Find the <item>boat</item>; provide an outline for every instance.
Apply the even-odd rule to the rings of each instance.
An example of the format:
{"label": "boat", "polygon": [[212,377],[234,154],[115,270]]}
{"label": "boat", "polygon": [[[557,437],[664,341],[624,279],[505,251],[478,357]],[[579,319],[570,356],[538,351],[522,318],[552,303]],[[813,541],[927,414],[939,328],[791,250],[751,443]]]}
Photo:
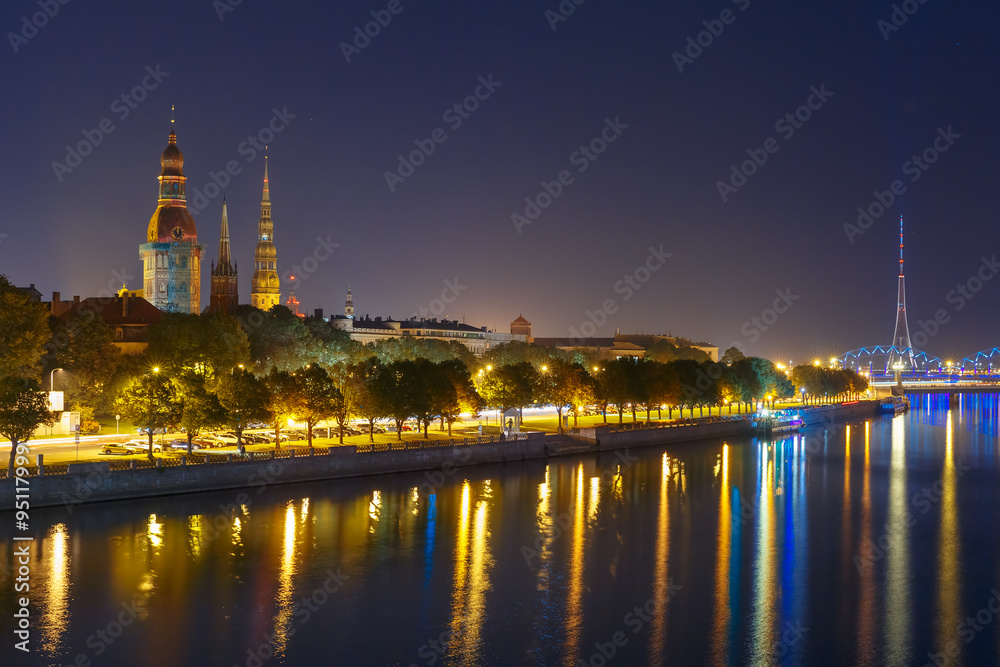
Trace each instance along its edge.
{"label": "boat", "polygon": [[796,432],[804,425],[804,421],[796,411],[767,411],[766,409],[754,423],[754,430],[765,435],[776,435]]}
{"label": "boat", "polygon": [[880,413],[887,414],[898,415],[907,412],[910,408],[910,404],[908,398],[904,396],[890,396],[883,399],[880,405]]}

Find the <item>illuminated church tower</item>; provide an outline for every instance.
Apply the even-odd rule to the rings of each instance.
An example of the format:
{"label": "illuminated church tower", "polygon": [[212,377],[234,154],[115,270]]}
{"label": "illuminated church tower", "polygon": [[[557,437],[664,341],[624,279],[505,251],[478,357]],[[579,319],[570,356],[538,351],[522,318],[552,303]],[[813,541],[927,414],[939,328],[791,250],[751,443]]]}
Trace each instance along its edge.
{"label": "illuminated church tower", "polygon": [[204,246],[198,244],[195,222],[186,207],[185,183],[186,178],[183,174],[184,156],[177,146],[176,133],[171,129],[167,147],[162,154],[158,206],[148,225],[146,243],[140,245],[140,257],[143,263],[143,297],[163,312],[200,313],[200,261]]}
{"label": "illuminated church tower", "polygon": [[258,228],[259,239],[255,251],[255,268],[252,280],[251,305],[263,311],[268,311],[272,306],[280,304],[280,286],[276,266],[276,249],[273,242],[273,223],[271,217],[271,204],[269,196],[269,189],[267,160],[265,156],[265,167],[261,208],[261,215]]}
{"label": "illuminated church tower", "polygon": [[218,264],[212,266],[211,275],[211,291],[209,312],[230,315],[235,315],[238,307],[238,277],[236,264],[231,261],[231,253],[226,200],[224,199],[223,203]]}

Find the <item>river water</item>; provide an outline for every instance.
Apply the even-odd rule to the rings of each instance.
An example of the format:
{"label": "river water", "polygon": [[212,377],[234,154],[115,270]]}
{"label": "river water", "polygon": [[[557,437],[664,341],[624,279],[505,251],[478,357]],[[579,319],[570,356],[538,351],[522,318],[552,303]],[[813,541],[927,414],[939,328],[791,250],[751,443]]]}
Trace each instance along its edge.
{"label": "river water", "polygon": [[[32,511],[34,542],[31,566],[31,653],[16,652],[10,631],[3,632],[2,665],[254,666],[297,665],[770,665],[992,665],[1000,663],[1000,482],[998,395],[969,395],[950,405],[948,396],[914,397],[910,414],[813,427],[784,440],[737,439],[496,466],[296,485],[259,485],[248,490]],[[0,607],[6,631],[16,604],[12,577],[4,570]],[[13,550],[6,524],[0,531],[9,564]]]}

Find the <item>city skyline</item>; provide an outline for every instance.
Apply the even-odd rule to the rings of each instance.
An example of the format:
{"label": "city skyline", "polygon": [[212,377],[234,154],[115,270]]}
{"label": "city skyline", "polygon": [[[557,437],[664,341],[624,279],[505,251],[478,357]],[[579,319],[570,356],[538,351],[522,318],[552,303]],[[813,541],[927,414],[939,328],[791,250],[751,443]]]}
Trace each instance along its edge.
{"label": "city skyline", "polygon": [[[944,309],[947,319],[921,348],[945,360],[995,346],[995,285],[984,280],[978,292],[957,289],[992,269],[996,204],[987,178],[997,137],[980,84],[983,59],[966,57],[990,49],[983,8],[958,8],[946,15],[927,5],[885,37],[881,13],[846,25],[832,7],[794,8],[781,17],[793,32],[769,26],[775,10],[732,2],[733,24],[702,7],[663,8],[640,4],[621,11],[588,2],[562,21],[524,4],[466,12],[407,5],[357,53],[337,47],[382,8],[356,3],[309,14],[242,5],[219,16],[209,3],[179,3],[174,16],[196,37],[186,51],[116,40],[94,46],[84,32],[111,35],[118,20],[135,32],[162,27],[162,18],[141,7],[74,17],[71,3],[10,56],[11,83],[37,101],[33,107],[6,100],[8,145],[26,158],[5,165],[4,183],[15,193],[1,231],[0,270],[18,284],[35,283],[42,293],[93,295],[123,282],[142,287],[136,246],[149,211],[156,166],[174,104],[193,213],[212,261],[223,195],[205,196],[207,184],[226,194],[234,260],[248,268],[256,237],[264,141],[277,172],[279,278],[283,278],[323,246],[336,248],[311,272],[298,271],[296,293],[305,311],[341,312],[347,287],[353,288],[358,313],[403,318],[432,302],[450,280],[468,287],[443,316],[503,329],[522,312],[540,336],[563,337],[590,321],[600,337],[631,331],[667,332],[796,363],[891,340],[896,219],[906,217],[910,335]],[[671,257],[637,289],[614,288],[648,262],[653,249]],[[447,31],[463,59],[427,46],[426,37]],[[78,166],[69,166],[65,146],[100,138]],[[787,310],[766,330],[754,324],[784,295]],[[16,28],[33,4],[8,8],[3,24]],[[506,56],[510,38],[517,39],[534,66]],[[708,46],[690,47],[687,38],[718,27]],[[240,301],[249,302],[249,271],[244,267]],[[208,304],[208,266],[202,270],[202,308]],[[573,47],[595,41],[607,48],[580,52]],[[40,73],[53,56],[67,67]],[[827,50],[807,46],[817,30]],[[669,26],[656,41],[650,37],[658,22]],[[781,57],[793,52],[801,59],[791,67]],[[269,47],[246,47],[248,34]]]}

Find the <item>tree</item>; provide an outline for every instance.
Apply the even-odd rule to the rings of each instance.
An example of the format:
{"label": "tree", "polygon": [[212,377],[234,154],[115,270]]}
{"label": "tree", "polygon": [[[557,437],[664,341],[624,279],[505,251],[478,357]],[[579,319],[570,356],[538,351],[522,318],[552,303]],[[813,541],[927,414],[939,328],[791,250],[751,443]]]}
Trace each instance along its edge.
{"label": "tree", "polygon": [[172,376],[176,377],[187,372],[194,372],[204,375],[213,386],[221,377],[242,364],[249,364],[249,340],[235,318],[219,314],[206,314],[202,315],[175,313],[166,313],[162,319],[149,329],[149,346],[146,352],[148,358]]}
{"label": "tree", "polygon": [[9,376],[0,378],[0,435],[11,441],[11,449],[8,467],[8,478],[12,478],[17,456],[27,456],[27,449],[20,444],[29,440],[39,426],[50,425],[54,422],[54,414],[49,411],[48,397],[40,388],[37,380]]}
{"label": "tree", "polygon": [[301,386],[289,372],[278,370],[277,367],[272,367],[271,371],[264,380],[270,397],[269,410],[274,428],[275,436],[275,448],[280,449],[281,428],[284,422],[299,412],[302,399]]}
{"label": "tree", "polygon": [[223,376],[219,383],[218,396],[226,416],[225,422],[233,428],[237,436],[237,444],[240,454],[244,453],[242,438],[243,431],[252,424],[271,422],[271,413],[269,409],[271,398],[267,385],[248,370],[238,367],[232,373]]}
{"label": "tree", "polygon": [[93,310],[84,310],[69,317],[64,326],[57,329],[48,346],[52,354],[51,368],[61,367],[66,373],[68,384],[67,394],[73,402],[104,415],[109,410],[113,393],[109,390],[122,363],[122,353],[114,344],[111,330]]}
{"label": "tree", "polygon": [[732,346],[725,351],[720,361],[725,364],[730,366],[735,362],[743,359],[746,357],[739,348]]}
{"label": "tree", "polygon": [[192,452],[193,444],[193,438],[200,433],[201,429],[218,425],[225,421],[225,412],[216,394],[208,390],[206,378],[202,375],[193,372],[189,372],[174,380],[175,390],[179,397],[181,408],[180,425],[184,427],[187,437],[187,452],[189,456]]}
{"label": "tree", "polygon": [[26,294],[12,285],[4,275],[0,275],[0,377],[36,377],[40,371],[40,362],[45,351],[44,347],[50,336],[47,310],[44,305],[30,302]]}
{"label": "tree", "polygon": [[378,367],[372,380],[371,391],[377,403],[381,405],[383,413],[395,420],[397,439],[401,441],[402,426],[404,421],[418,410],[424,408],[423,404],[415,405],[423,397],[418,387],[413,386],[420,377],[414,361],[393,362],[393,363]]}
{"label": "tree", "polygon": [[147,455],[149,459],[153,460],[153,447],[154,431],[178,424],[181,418],[181,405],[175,396],[173,385],[164,373],[154,370],[129,380],[117,396],[115,403],[116,412],[125,419],[147,432],[149,445]]}
{"label": "tree", "polygon": [[380,398],[380,394],[376,388],[382,368],[378,358],[373,356],[364,361],[351,366],[348,372],[350,389],[349,395],[352,401],[352,411],[368,421],[370,442],[374,442],[374,421],[387,415],[387,411]]}
{"label": "tree", "polygon": [[330,376],[339,393],[339,397],[335,403],[333,415],[338,424],[339,444],[343,445],[344,433],[347,421],[354,408],[356,401],[353,392],[353,385],[351,381],[350,366],[346,364],[339,364],[330,369]]}
{"label": "tree", "polygon": [[317,423],[333,417],[337,410],[338,403],[342,403],[343,396],[325,369],[317,364],[312,364],[293,375],[300,386],[301,400],[294,418],[300,421],[305,421],[307,426],[307,440],[309,448],[312,448],[312,430]]}
{"label": "tree", "polygon": [[556,406],[557,412],[559,433],[563,433],[563,421],[562,417],[563,409],[567,407],[574,408],[574,416],[576,413],[575,406],[587,402],[587,398],[591,391],[591,385],[590,378],[583,366],[577,363],[572,363],[558,359],[553,359],[539,376],[540,390],[539,401]]}
{"label": "tree", "polygon": [[449,436],[452,436],[452,426],[459,418],[462,413],[468,413],[476,417],[484,407],[483,400],[474,387],[469,369],[465,363],[460,360],[456,359],[442,362],[438,364],[439,377],[444,379],[452,386],[453,392],[445,390],[435,398],[440,401],[436,408],[443,422],[447,423]]}
{"label": "tree", "polygon": [[481,385],[480,394],[483,398],[487,406],[503,410],[510,408],[521,408],[532,403],[534,396],[535,388],[538,384],[537,371],[529,362],[520,362],[515,364],[500,366],[485,374]]}

